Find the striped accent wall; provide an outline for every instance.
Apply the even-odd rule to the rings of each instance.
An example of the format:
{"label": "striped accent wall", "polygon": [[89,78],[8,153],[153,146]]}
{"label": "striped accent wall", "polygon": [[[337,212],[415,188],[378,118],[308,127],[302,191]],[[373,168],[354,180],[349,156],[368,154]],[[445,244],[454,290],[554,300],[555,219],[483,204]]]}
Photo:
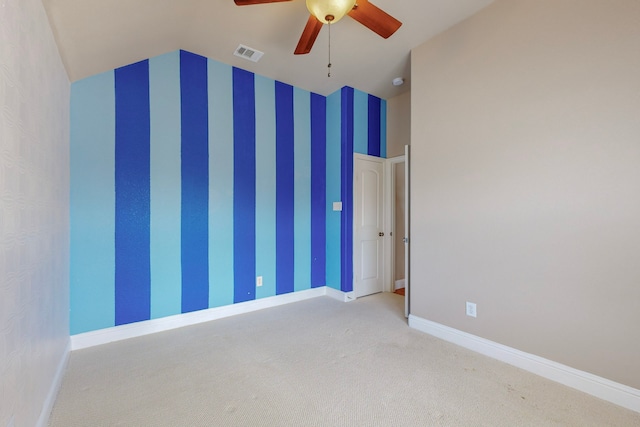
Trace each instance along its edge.
{"label": "striped accent wall", "polygon": [[[325,97],[184,51],[176,51],[76,82],[72,85],[71,152],[71,335],[131,323],[325,286],[352,291],[352,181],[354,152],[386,156],[386,101],[348,87]],[[343,201],[343,212],[332,211],[335,201]],[[256,287],[256,276],[263,277],[263,286]]]}

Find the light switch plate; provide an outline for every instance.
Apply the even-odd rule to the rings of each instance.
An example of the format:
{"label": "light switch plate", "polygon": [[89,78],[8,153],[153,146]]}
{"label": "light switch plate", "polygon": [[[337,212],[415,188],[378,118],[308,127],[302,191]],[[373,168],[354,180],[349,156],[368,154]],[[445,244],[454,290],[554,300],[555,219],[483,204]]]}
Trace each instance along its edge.
{"label": "light switch plate", "polygon": [[342,202],[333,202],[333,211],[342,211]]}

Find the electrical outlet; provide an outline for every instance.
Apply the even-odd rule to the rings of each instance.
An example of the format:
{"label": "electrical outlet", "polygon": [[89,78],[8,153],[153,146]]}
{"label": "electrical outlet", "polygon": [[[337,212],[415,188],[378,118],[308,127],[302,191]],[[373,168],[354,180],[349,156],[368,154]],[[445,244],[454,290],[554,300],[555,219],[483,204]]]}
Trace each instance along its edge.
{"label": "electrical outlet", "polygon": [[471,302],[466,302],[466,315],[472,317],[477,317],[477,313],[476,304]]}
{"label": "electrical outlet", "polygon": [[256,281],[256,285],[257,287],[261,287],[263,284],[263,277],[261,276],[257,276]]}

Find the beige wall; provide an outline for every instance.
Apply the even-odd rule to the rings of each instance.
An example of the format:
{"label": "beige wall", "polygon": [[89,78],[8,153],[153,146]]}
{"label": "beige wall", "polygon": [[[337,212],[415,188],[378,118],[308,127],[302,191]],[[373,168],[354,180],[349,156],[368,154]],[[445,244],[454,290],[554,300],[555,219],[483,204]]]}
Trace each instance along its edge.
{"label": "beige wall", "polygon": [[411,131],[411,92],[409,91],[387,100],[387,158],[397,157],[404,154],[404,146],[411,143],[410,137]]}
{"label": "beige wall", "polygon": [[[640,24],[640,1],[634,0],[497,0],[492,6],[412,51],[412,314],[580,369],[640,389]],[[465,317],[465,300],[477,303],[478,318]]]}
{"label": "beige wall", "polygon": [[[405,152],[405,145],[410,145],[411,125],[411,92],[409,91],[387,100],[387,158],[402,156]],[[395,256],[394,263],[394,276],[393,281],[404,279],[404,244],[401,237],[404,236],[404,164],[398,164],[395,171],[395,216],[396,220],[394,232],[396,237],[394,241]]]}
{"label": "beige wall", "polygon": [[6,0],[0,7],[0,402],[0,426],[8,426],[13,417],[14,426],[34,426],[47,421],[48,398],[56,373],[65,356],[68,343],[69,279],[69,82],[58,53],[42,3],[38,0]]}

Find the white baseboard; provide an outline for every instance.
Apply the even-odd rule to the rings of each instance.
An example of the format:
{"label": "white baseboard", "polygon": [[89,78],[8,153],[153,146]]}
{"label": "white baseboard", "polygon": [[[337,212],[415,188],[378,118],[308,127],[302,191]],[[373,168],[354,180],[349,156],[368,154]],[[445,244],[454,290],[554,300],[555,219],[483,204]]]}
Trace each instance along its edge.
{"label": "white baseboard", "polygon": [[62,381],[65,372],[68,364],[70,351],[71,351],[71,342],[69,341],[66,347],[63,355],[59,363],[53,380],[48,394],[43,405],[40,415],[36,424],[36,427],[44,427],[48,426],[50,415],[59,391]]}
{"label": "white baseboard", "polygon": [[398,279],[400,280],[396,280],[394,284],[394,290],[399,290],[397,289],[405,288],[405,279]]}
{"label": "white baseboard", "polygon": [[640,412],[640,390],[546,359],[528,353],[434,322],[410,314],[409,319],[410,327],[509,364],[562,384],[634,411]]}
{"label": "white baseboard", "polygon": [[327,286],[326,289],[326,295],[332,298],[342,302],[348,302],[353,301],[356,299],[355,294],[352,290],[352,292],[346,292],[346,293]]}
{"label": "white baseboard", "polygon": [[117,341],[192,325],[254,311],[327,295],[326,286],[312,289],[259,299],[231,305],[160,318],[78,334],[71,336],[71,351],[77,350]]}

